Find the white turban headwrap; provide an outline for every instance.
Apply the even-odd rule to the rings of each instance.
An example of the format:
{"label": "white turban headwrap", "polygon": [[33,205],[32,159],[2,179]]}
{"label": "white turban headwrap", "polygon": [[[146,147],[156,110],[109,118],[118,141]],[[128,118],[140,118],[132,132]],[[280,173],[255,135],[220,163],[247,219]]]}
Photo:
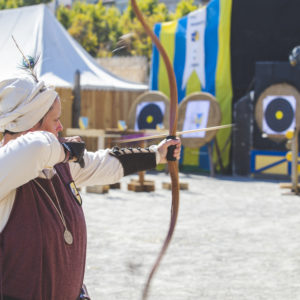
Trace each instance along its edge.
{"label": "white turban headwrap", "polygon": [[30,78],[12,78],[0,82],[0,132],[4,132],[6,130],[13,132],[22,132],[30,129],[42,119],[49,110],[58,95],[54,90],[45,86],[44,82],[35,82]]}

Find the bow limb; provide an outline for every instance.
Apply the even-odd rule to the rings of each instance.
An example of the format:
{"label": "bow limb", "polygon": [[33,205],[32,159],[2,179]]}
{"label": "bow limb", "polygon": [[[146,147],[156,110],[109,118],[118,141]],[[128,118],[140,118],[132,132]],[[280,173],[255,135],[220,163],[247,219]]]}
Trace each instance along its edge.
{"label": "bow limb", "polygon": [[131,0],[132,7],[139,21],[140,21],[146,32],[151,38],[153,42],[156,46],[159,52],[162,57],[165,64],[168,76],[170,88],[170,116],[169,125],[170,135],[175,136],[176,134],[177,123],[178,113],[178,104],[177,106],[178,101],[177,86],[176,80],[173,68],[169,58],[165,50],[157,37],[149,26],[146,22],[144,18],[137,5],[136,0]]}
{"label": "bow limb", "polygon": [[[156,46],[159,52],[162,57],[165,64],[168,76],[169,81],[170,93],[170,106],[169,129],[169,136],[176,136],[176,132],[178,115],[178,102],[177,87],[176,80],[173,68],[169,58],[165,50],[161,44],[158,38],[151,29],[146,22],[144,18],[137,5],[136,0],[131,0],[131,4],[136,15],[139,21],[140,21],[146,32],[151,38],[153,42]],[[170,224],[168,232],[163,245],[154,265],[148,277],[143,293],[142,299],[146,300],[148,294],[151,281],[169,245],[174,232],[177,220],[178,213],[179,207],[179,189],[178,166],[178,161],[168,161],[169,172],[171,177],[172,189],[172,204]]]}

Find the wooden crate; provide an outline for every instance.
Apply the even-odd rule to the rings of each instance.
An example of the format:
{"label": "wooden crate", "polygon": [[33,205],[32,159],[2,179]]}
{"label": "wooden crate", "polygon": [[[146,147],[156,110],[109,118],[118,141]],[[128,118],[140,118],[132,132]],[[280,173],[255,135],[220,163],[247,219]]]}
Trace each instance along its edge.
{"label": "wooden crate", "polygon": [[[164,189],[171,190],[172,188],[171,183],[169,183],[163,182],[162,184],[162,188]],[[188,183],[179,183],[180,186],[180,190],[188,190],[189,186],[188,188]]]}
{"label": "wooden crate", "polygon": [[89,193],[104,194],[109,192],[109,185],[97,185],[93,186],[90,186],[86,187],[86,192]]}
{"label": "wooden crate", "polygon": [[128,185],[128,190],[136,192],[150,192],[155,191],[155,186],[154,181],[146,180],[144,180],[141,184],[141,181],[139,180],[131,179],[131,181]]}

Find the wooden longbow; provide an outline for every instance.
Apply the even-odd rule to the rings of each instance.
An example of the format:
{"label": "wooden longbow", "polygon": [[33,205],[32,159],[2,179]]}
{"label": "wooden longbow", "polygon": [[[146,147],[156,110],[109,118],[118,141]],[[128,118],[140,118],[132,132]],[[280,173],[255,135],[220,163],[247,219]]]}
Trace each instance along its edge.
{"label": "wooden longbow", "polygon": [[[178,102],[177,87],[176,80],[173,68],[168,56],[165,50],[157,37],[146,22],[135,0],[131,0],[131,4],[136,15],[139,21],[140,21],[146,32],[151,38],[153,42],[156,46],[159,52],[162,57],[165,64],[168,76],[169,81],[170,93],[170,106],[169,129],[169,138],[175,138],[176,134],[178,114]],[[152,279],[170,243],[176,225],[179,207],[179,189],[178,166],[178,162],[173,160],[168,160],[168,164],[169,172],[171,178],[172,190],[172,201],[171,216],[169,228],[168,232],[162,247],[158,256],[152,268],[145,285],[143,292],[142,299],[146,300],[148,295],[149,290]]]}

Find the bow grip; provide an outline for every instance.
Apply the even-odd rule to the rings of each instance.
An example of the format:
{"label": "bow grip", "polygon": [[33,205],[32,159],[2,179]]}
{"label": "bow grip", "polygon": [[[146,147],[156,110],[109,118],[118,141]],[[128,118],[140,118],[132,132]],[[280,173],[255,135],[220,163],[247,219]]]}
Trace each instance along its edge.
{"label": "bow grip", "polygon": [[[176,161],[176,158],[174,156],[174,150],[176,149],[176,145],[172,145],[168,147],[167,155],[166,157],[168,161]],[[176,136],[166,136],[168,137],[165,139],[169,140],[167,139],[171,139],[175,140],[176,138]]]}

